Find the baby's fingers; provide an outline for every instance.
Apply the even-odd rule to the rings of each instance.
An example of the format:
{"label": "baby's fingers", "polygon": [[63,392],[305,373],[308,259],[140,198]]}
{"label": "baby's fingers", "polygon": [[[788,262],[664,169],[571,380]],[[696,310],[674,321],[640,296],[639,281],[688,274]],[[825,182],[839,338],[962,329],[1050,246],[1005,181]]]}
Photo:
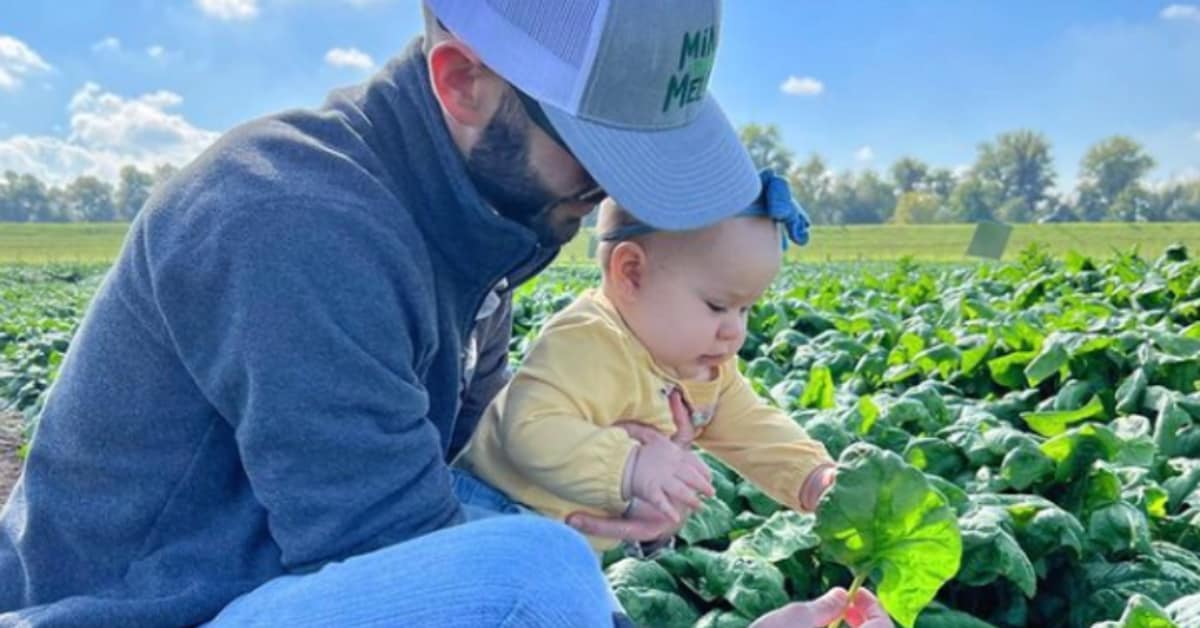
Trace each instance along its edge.
{"label": "baby's fingers", "polygon": [[712,471],[702,459],[693,452],[687,452],[685,465],[694,470],[710,484],[712,480]]}
{"label": "baby's fingers", "polygon": [[673,523],[677,524],[682,521],[682,516],[679,511],[672,502],[671,496],[665,487],[649,500],[652,505],[664,515],[668,517]]}
{"label": "baby's fingers", "polygon": [[678,471],[677,476],[692,492],[700,494],[707,497],[711,497],[715,495],[715,490],[709,478],[705,477],[692,467],[684,466]]}
{"label": "baby's fingers", "polygon": [[701,509],[703,505],[695,489],[680,481],[674,480],[665,484],[664,489],[673,501],[677,504],[682,504],[693,512]]}

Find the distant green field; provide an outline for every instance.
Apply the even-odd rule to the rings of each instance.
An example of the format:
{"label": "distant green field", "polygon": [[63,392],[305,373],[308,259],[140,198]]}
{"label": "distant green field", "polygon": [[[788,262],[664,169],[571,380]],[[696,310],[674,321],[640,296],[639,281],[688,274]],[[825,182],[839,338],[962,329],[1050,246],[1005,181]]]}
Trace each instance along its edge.
{"label": "distant green field", "polygon": [[[822,226],[813,228],[809,245],[802,247],[789,246],[789,259],[793,261],[889,261],[908,256],[921,260],[942,261],[963,260],[974,231],[974,224],[908,226],[886,225]],[[1136,245],[1144,256],[1158,256],[1167,245],[1178,242],[1185,244],[1193,251],[1200,251],[1200,223],[1073,223],[1057,224],[1016,225],[1005,252],[1005,259],[1015,258],[1021,250],[1035,242],[1044,245],[1049,253],[1057,255],[1072,250],[1089,255],[1109,257],[1114,249],[1124,251]],[[585,234],[571,243],[564,252],[563,259],[571,261],[586,260],[588,238]]]}
{"label": "distant green field", "polygon": [[6,223],[0,222],[0,263],[41,264],[51,262],[111,262],[117,255],[128,227],[128,223],[66,223],[62,224]]}
{"label": "distant green field", "polygon": [[[814,227],[810,246],[790,248],[790,259],[796,261],[894,260],[906,256],[926,260],[949,261],[962,260],[974,229],[974,225],[937,225],[915,226],[871,225],[839,227]],[[1016,225],[1005,256],[1011,259],[1032,242],[1044,244],[1050,253],[1059,254],[1071,249],[1090,255],[1107,256],[1114,250],[1126,250],[1136,245],[1145,256],[1156,256],[1169,244],[1179,241],[1200,252],[1200,223],[1065,223],[1067,224]],[[0,223],[0,263],[107,262],[115,259],[128,225],[123,223],[86,223],[50,224]],[[561,259],[566,262],[583,262],[587,260],[589,235],[586,231],[567,246]]]}

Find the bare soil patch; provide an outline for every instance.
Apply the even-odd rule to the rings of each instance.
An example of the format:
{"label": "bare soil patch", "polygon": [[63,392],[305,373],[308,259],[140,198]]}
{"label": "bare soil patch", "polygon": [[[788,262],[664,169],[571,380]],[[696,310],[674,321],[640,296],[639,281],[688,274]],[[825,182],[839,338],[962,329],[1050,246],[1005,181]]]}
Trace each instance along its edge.
{"label": "bare soil patch", "polygon": [[21,413],[0,411],[0,505],[5,502],[20,473],[21,463],[18,452],[22,442],[22,426],[23,418]]}

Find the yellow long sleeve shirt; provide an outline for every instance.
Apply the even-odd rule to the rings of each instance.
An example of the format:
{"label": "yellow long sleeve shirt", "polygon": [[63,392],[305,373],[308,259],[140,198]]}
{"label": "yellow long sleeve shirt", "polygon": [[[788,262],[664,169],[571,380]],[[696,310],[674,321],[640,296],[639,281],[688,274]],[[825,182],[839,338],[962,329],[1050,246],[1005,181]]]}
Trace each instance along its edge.
{"label": "yellow long sleeve shirt", "polygon": [[[624,420],[638,420],[669,436],[676,431],[667,399],[671,390],[679,387],[701,424],[695,443],[723,461],[780,503],[799,510],[800,487],[813,469],[831,461],[823,445],[812,439],[789,416],[761,401],[736,367],[736,357],[720,365],[718,375],[711,381],[680,381],[658,366],[601,292],[592,289],[548,321],[515,375],[485,411],[475,435],[458,462],[515,500],[560,521],[576,510],[618,516],[628,505],[621,493],[623,469],[637,443],[614,423]],[[591,538],[592,546],[601,551],[616,546],[615,540]]]}

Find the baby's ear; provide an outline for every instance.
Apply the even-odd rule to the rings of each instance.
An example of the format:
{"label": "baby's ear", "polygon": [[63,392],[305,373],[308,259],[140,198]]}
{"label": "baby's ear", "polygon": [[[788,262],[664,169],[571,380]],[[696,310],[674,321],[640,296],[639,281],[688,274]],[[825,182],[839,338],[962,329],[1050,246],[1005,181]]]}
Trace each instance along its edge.
{"label": "baby's ear", "polygon": [[625,241],[617,244],[612,251],[609,271],[618,288],[624,297],[633,297],[639,292],[643,284],[647,262],[645,251],[637,242]]}

